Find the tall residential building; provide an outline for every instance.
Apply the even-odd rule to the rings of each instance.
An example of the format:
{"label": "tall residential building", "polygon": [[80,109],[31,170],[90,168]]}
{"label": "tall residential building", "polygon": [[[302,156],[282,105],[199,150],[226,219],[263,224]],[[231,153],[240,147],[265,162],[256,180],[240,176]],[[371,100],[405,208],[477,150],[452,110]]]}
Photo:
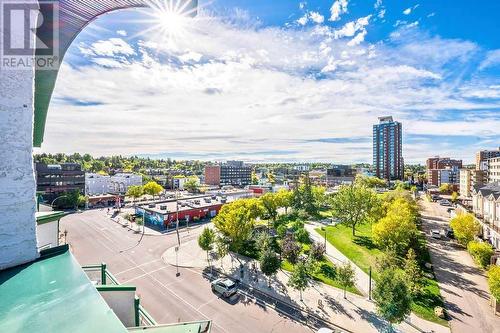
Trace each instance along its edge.
{"label": "tall residential building", "polygon": [[387,116],[385,117],[379,117],[379,124],[373,125],[373,164],[375,175],[380,178],[390,180],[399,180],[403,179],[404,166],[402,154],[402,123],[393,120],[392,116]]}
{"label": "tall residential building", "polygon": [[241,161],[228,161],[228,162],[215,165],[210,165],[205,167],[205,183],[209,185],[224,186],[229,185],[242,187],[251,184],[251,178],[252,168],[246,165]]}
{"label": "tall residential building", "polygon": [[494,158],[490,158],[488,161],[488,171],[487,173],[488,177],[488,181],[489,183],[498,182],[500,183],[500,157],[496,157]]}
{"label": "tall residential building", "polygon": [[472,197],[472,195],[474,188],[480,187],[485,185],[487,180],[486,176],[486,172],[482,170],[468,169],[460,169],[459,172],[460,185],[459,190],[461,196],[468,198]]}
{"label": "tall residential building", "polygon": [[443,183],[446,183],[458,185],[459,181],[459,171],[462,167],[462,160],[458,160],[452,159],[448,157],[443,158],[438,156],[431,158],[427,159],[426,163],[427,175],[427,182],[428,186],[439,186]]}
{"label": "tall residential building", "polygon": [[498,150],[486,150],[480,151],[476,153],[476,170],[480,170],[487,171],[488,165],[488,160],[492,158],[499,157],[500,157],[500,148],[499,146]]}

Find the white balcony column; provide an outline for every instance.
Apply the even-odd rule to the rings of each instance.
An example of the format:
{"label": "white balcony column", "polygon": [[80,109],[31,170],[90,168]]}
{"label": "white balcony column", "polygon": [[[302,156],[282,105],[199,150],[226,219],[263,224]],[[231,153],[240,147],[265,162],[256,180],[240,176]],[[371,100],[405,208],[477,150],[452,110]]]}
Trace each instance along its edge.
{"label": "white balcony column", "polygon": [[[36,234],[35,212],[36,208],[35,193],[35,182],[32,152],[33,143],[34,95],[34,69],[0,68],[0,208],[0,270],[34,260],[38,256]],[[10,34],[13,40],[23,40],[23,31],[11,31],[11,27],[4,27],[0,24],[0,41],[4,41],[4,35]],[[27,0],[36,4],[36,0]]]}

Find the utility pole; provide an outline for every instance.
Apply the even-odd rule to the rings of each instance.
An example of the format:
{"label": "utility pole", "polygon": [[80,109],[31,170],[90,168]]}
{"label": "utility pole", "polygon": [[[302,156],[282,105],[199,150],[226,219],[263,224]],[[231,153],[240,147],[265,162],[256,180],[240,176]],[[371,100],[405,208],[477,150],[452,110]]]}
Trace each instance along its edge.
{"label": "utility pole", "polygon": [[176,201],[176,231],[178,243],[178,246],[180,246],[180,242],[179,227],[179,216],[178,198],[178,185],[175,193]]}
{"label": "utility pole", "polygon": [[371,296],[372,282],[372,268],[370,265],[369,270],[369,290],[368,299],[371,300]]}

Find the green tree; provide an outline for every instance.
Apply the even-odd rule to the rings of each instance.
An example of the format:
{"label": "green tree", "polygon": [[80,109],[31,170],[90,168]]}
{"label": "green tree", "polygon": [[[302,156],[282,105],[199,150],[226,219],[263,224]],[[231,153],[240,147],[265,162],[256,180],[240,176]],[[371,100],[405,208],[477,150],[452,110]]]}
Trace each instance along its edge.
{"label": "green tree", "polygon": [[259,179],[256,173],[254,172],[256,171],[252,171],[251,177],[251,181],[252,185],[257,185],[259,183]]}
{"label": "green tree", "polygon": [[287,285],[299,291],[300,295],[300,300],[303,300],[302,296],[302,292],[308,287],[309,283],[309,278],[308,271],[306,265],[302,262],[298,262],[295,266],[290,276]]}
{"label": "green tree", "polygon": [[198,192],[199,186],[199,179],[196,177],[190,177],[184,184],[184,188],[189,192],[194,193]]}
{"label": "green tree", "polygon": [[375,244],[382,249],[392,248],[400,255],[405,253],[415,239],[418,231],[415,222],[414,223],[415,218],[409,203],[404,199],[400,198],[391,203],[386,216],[372,226],[372,237]]}
{"label": "green tree", "polygon": [[491,294],[496,300],[498,302],[500,302],[500,266],[496,265],[491,265],[488,271],[488,283]]}
{"label": "green tree", "polygon": [[360,174],[358,174],[355,179],[355,181],[356,185],[363,186],[367,188],[382,188],[387,187],[387,183],[385,180],[378,178],[374,176],[368,176]]}
{"label": "green tree", "polygon": [[355,237],[356,226],[365,223],[372,221],[376,211],[381,204],[373,191],[363,186],[355,185],[343,185],[332,200],[332,215],[341,221],[341,223],[352,228],[352,233]]}
{"label": "green tree", "polygon": [[411,311],[411,297],[404,277],[395,270],[393,269],[388,269],[381,272],[378,280],[373,292],[373,296],[377,309],[378,314],[392,324],[395,323],[400,323]]}
{"label": "green tree", "polygon": [[270,277],[276,273],[280,267],[281,263],[278,257],[275,252],[270,249],[268,249],[262,252],[259,260],[261,272],[268,277],[268,285],[270,288]]}
{"label": "green tree", "polygon": [[461,213],[456,216],[450,221],[450,225],[453,230],[455,237],[460,244],[466,247],[468,243],[473,240],[475,236],[479,233],[480,227],[479,223],[475,219],[473,215],[469,213]]}
{"label": "green tree", "polygon": [[259,199],[261,204],[264,209],[263,210],[265,216],[264,217],[272,220],[273,224],[276,222],[276,219],[278,215],[279,201],[278,202],[279,197],[275,194],[270,192],[263,194]]}
{"label": "green tree", "polygon": [[406,278],[408,285],[408,289],[410,294],[413,298],[422,292],[424,283],[422,271],[416,259],[416,255],[414,249],[409,249],[404,262],[404,274]]}
{"label": "green tree", "polygon": [[198,240],[198,244],[202,250],[206,251],[208,264],[210,265],[209,252],[210,251],[212,250],[214,241],[215,241],[215,234],[213,230],[207,227],[206,226],[200,235],[199,234]]}
{"label": "green tree", "polygon": [[489,244],[485,242],[474,241],[470,241],[467,245],[468,252],[469,252],[477,264],[481,266],[482,268],[486,268],[490,263],[491,258],[494,253],[493,247]]}
{"label": "green tree", "polygon": [[288,208],[292,206],[292,202],[293,192],[290,191],[282,188],[277,192],[275,194],[280,207],[285,209],[285,214],[288,214]]}
{"label": "green tree", "polygon": [[276,178],[273,172],[271,171],[269,171],[267,175],[268,182],[272,184],[273,186],[276,182]]}
{"label": "green tree", "polygon": [[129,186],[126,193],[126,196],[132,197],[135,204],[136,199],[141,197],[144,193],[144,189],[143,186],[139,185],[131,185],[133,186]]}
{"label": "green tree", "polygon": [[453,189],[453,186],[451,184],[447,183],[442,183],[439,188],[439,191],[444,194],[450,193]]}
{"label": "green tree", "polygon": [[451,199],[452,203],[456,203],[457,199],[458,201],[459,194],[457,192],[453,191],[453,193],[451,195]]}
{"label": "green tree", "polygon": [[163,191],[163,187],[154,181],[148,181],[143,187],[144,193],[150,195],[154,197],[154,196],[158,195]]}
{"label": "green tree", "polygon": [[349,287],[353,287],[355,283],[355,272],[354,267],[349,263],[351,262],[347,262],[337,267],[336,274],[336,278],[339,283],[343,288],[344,292],[344,298],[346,298],[346,289]]}
{"label": "green tree", "polygon": [[250,238],[255,222],[255,218],[261,214],[261,209],[259,203],[256,199],[240,199],[224,205],[218,214],[213,220],[214,225],[219,231],[228,241],[231,249],[235,252],[240,253],[245,242]]}
{"label": "green tree", "polygon": [[301,250],[301,246],[296,242],[293,236],[294,235],[286,235],[284,239],[282,241],[281,248],[281,252],[284,258],[288,260],[291,264],[296,264]]}
{"label": "green tree", "polygon": [[215,241],[217,255],[221,262],[221,266],[223,269],[223,259],[229,252],[229,246],[228,242],[225,238],[221,237],[217,237]]}

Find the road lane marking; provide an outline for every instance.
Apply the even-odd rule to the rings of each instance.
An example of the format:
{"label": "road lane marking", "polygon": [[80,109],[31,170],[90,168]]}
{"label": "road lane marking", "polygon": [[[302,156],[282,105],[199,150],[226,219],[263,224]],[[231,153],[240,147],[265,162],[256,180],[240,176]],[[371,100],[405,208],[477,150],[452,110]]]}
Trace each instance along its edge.
{"label": "road lane marking", "polygon": [[[193,305],[177,294],[171,289],[169,288],[163,283],[156,278],[145,271],[141,267],[137,267],[139,265],[127,256],[120,253],[116,250],[112,250],[112,252],[116,252],[123,257],[123,258],[131,263],[137,268],[142,271],[153,280],[160,286],[167,290],[175,297],[186,304],[199,314],[206,319],[211,321],[213,325],[217,327],[224,332],[229,333],[228,331],[211,319],[206,315],[202,312],[196,309]],[[84,223],[88,226],[96,231],[99,230],[85,221]],[[103,234],[100,234],[105,238],[116,244],[116,243]],[[110,248],[102,242],[98,241],[101,243],[108,249]]]}
{"label": "road lane marking", "polygon": [[156,259],[142,264],[138,265],[135,267],[130,268],[117,273],[114,273],[115,276],[117,276],[123,273],[128,272],[142,266],[146,265],[160,261],[162,261],[161,257],[160,259]]}

